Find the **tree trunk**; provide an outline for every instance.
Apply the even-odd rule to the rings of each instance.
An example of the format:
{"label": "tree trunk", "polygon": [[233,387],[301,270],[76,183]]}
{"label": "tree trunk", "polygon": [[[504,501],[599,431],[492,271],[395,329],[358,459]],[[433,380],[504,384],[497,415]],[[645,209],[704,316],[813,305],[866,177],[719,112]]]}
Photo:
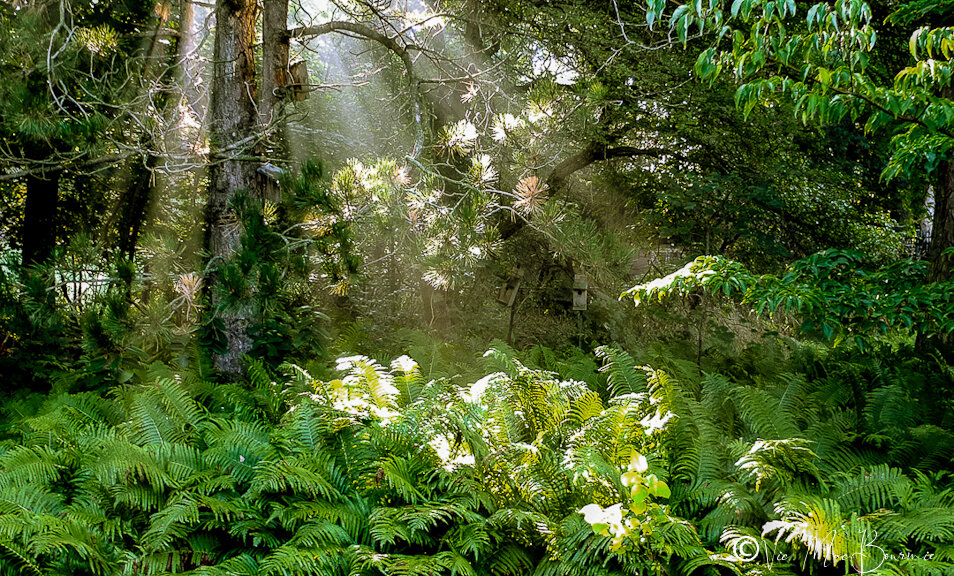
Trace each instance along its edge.
{"label": "tree trunk", "polygon": [[954,266],[954,258],[944,253],[946,249],[954,247],[954,159],[949,159],[939,167],[939,177],[934,189],[935,200],[934,216],[928,253],[928,258],[930,266],[928,280],[934,282],[949,280],[952,276],[952,266]]}
{"label": "tree trunk", "polygon": [[290,36],[287,28],[288,8],[288,0],[263,0],[262,90],[259,111],[260,121],[266,132],[268,139],[266,156],[281,162],[287,160],[288,146],[283,106],[286,96]]}
{"label": "tree trunk", "polygon": [[[951,279],[954,258],[944,250],[954,247],[954,158],[949,158],[938,167],[938,176],[933,187],[933,220],[930,230],[930,237],[927,249],[927,258],[929,265],[927,282],[943,282]],[[951,352],[954,347],[954,334],[939,331],[933,335],[918,334],[916,338],[916,348],[923,351],[934,349],[945,355],[951,361]],[[949,100],[954,100],[954,85],[950,85],[942,90],[942,96]]]}
{"label": "tree trunk", "polygon": [[201,100],[197,85],[197,72],[195,68],[196,50],[193,27],[195,18],[193,0],[180,0],[179,35],[177,44],[176,65],[179,72],[178,77],[178,84],[181,88],[191,110],[196,116],[200,116]]}
{"label": "tree trunk", "polygon": [[[938,168],[938,177],[934,192],[934,216],[928,252],[929,267],[928,282],[934,282],[945,281],[951,279],[954,262],[954,258],[944,253],[946,249],[954,247],[954,158],[949,158]],[[954,84],[950,84],[942,90],[941,97],[954,101]]]}
{"label": "tree trunk", "polygon": [[[253,147],[257,121],[255,107],[255,72],[254,51],[256,4],[254,0],[218,0],[215,11],[216,22],[212,90],[209,115],[211,153],[209,202],[207,207],[208,245],[214,265],[223,265],[241,248],[241,228],[230,203],[239,191],[255,195],[255,165],[245,157]],[[228,343],[226,352],[214,356],[217,371],[234,378],[242,373],[241,357],[251,349],[251,341],[247,331],[250,313],[250,305],[221,307],[221,295],[213,288],[213,303],[222,322]],[[210,284],[217,284],[214,273]]]}
{"label": "tree trunk", "polygon": [[149,207],[153,196],[153,171],[157,164],[159,159],[155,153],[147,152],[145,156],[136,158],[131,167],[129,185],[122,203],[118,235],[118,248],[131,260],[134,256],[138,240],[149,211]]}
{"label": "tree trunk", "polygon": [[60,172],[54,172],[50,174],[31,174],[26,177],[26,194],[22,235],[22,265],[27,266],[46,263],[49,259],[56,245],[56,217],[59,195]]}
{"label": "tree trunk", "polygon": [[[287,129],[287,119],[284,112],[284,107],[288,94],[287,90],[288,80],[290,35],[287,28],[288,10],[288,0],[263,0],[262,35],[262,89],[259,104],[259,121],[265,138],[262,148],[262,154],[271,163],[283,167],[288,164],[290,153]],[[280,201],[279,183],[267,174],[260,174],[259,179],[263,195],[267,200]]]}

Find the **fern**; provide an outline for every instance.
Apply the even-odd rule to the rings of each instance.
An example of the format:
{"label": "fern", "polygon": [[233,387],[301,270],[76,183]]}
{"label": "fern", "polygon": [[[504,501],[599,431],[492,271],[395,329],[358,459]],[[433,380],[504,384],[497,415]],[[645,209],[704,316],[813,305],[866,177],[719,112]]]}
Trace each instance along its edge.
{"label": "fern", "polygon": [[645,392],[647,389],[646,376],[636,367],[636,363],[628,353],[618,348],[606,346],[602,346],[596,349],[596,355],[604,362],[600,372],[606,374],[607,384],[611,394],[616,395]]}
{"label": "fern", "polygon": [[391,362],[391,372],[394,377],[394,385],[399,390],[400,396],[397,401],[400,406],[407,406],[417,401],[420,397],[426,384],[422,373],[418,364],[408,356],[402,356]]}
{"label": "fern", "polygon": [[[153,384],[121,386],[107,395],[56,396],[38,406],[38,412],[12,425],[0,451],[0,573],[271,574],[527,574],[572,576],[722,570],[785,574],[802,571],[805,559],[834,559],[869,529],[888,553],[918,552],[922,559],[891,561],[885,570],[943,570],[954,552],[954,497],[944,467],[951,447],[944,425],[896,417],[897,386],[906,376],[886,369],[861,396],[836,390],[836,371],[783,366],[761,375],[743,370],[705,373],[692,363],[674,357],[646,370],[621,349],[600,352],[607,389],[599,389],[601,378],[568,378],[573,365],[586,375],[586,362],[541,348],[520,359],[502,348],[489,354],[503,370],[477,380],[425,378],[430,373],[405,356],[386,367],[364,356],[345,359],[340,380],[320,380],[295,365],[284,365],[276,377],[261,365],[252,368],[249,381],[216,386],[156,369]],[[645,554],[619,554],[576,513],[585,505],[611,506],[632,497],[622,473],[635,454],[645,454],[655,478],[671,487]],[[794,562],[732,561],[732,546],[745,536],[790,554]],[[876,364],[850,363],[843,371],[861,384]],[[825,541],[826,529],[845,531],[845,540]],[[726,551],[706,553],[701,545],[720,546]],[[937,551],[936,560],[923,560],[926,551]],[[856,410],[859,396],[868,407]]]}
{"label": "fern", "polygon": [[784,440],[760,440],[755,442],[746,455],[735,464],[739,469],[750,473],[755,480],[756,491],[763,482],[769,481],[777,485],[787,486],[806,479],[816,482],[820,475],[814,464],[816,456],[808,446],[808,442],[803,439],[791,437]]}
{"label": "fern", "polygon": [[859,511],[873,511],[877,509],[888,508],[896,505],[909,489],[910,482],[899,469],[890,468],[886,465],[879,465],[864,469],[856,475],[836,483],[833,492],[834,497],[842,507]]}

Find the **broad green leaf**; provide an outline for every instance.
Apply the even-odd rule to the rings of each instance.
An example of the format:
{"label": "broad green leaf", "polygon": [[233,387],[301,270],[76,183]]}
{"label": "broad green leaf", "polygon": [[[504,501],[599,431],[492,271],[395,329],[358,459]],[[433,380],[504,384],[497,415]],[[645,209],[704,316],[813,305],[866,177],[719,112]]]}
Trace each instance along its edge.
{"label": "broad green leaf", "polygon": [[638,453],[634,453],[631,459],[629,466],[629,471],[634,471],[640,473],[645,473],[648,469],[648,463],[646,459],[642,454]]}
{"label": "broad green leaf", "polygon": [[653,490],[655,495],[660,498],[667,498],[667,499],[671,497],[671,491],[667,484],[663,480],[658,480],[653,486]]}
{"label": "broad green leaf", "polygon": [[730,12],[732,17],[735,18],[739,16],[740,9],[742,5],[745,0],[734,0],[731,6]]}
{"label": "broad green leaf", "polygon": [[645,501],[649,496],[650,492],[649,488],[641,483],[633,486],[630,492],[631,500],[632,503],[641,503]]}
{"label": "broad green leaf", "polygon": [[632,487],[639,486],[642,478],[640,473],[633,471],[624,473],[621,477],[621,481],[625,487]]}

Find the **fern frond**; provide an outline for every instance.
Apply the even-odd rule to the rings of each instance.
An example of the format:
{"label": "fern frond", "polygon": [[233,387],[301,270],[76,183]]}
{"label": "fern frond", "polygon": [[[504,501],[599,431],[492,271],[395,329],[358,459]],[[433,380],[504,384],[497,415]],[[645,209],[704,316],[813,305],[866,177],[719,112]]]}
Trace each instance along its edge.
{"label": "fern frond", "polygon": [[767,391],[752,387],[743,387],[737,390],[735,402],[739,412],[753,435],[757,437],[775,440],[791,438],[798,435],[800,430],[784,411],[780,409],[780,401]]}
{"label": "fern frond", "polygon": [[270,436],[261,422],[250,422],[239,420],[229,420],[216,418],[209,421],[205,426],[205,436],[210,448],[204,452],[204,456],[211,465],[221,467],[233,475],[241,482],[248,482],[255,473],[255,468],[258,463],[271,457],[275,450],[270,441]]}
{"label": "fern frond", "polygon": [[291,544],[285,544],[277,547],[267,556],[261,562],[258,573],[263,576],[271,575],[322,574],[345,576],[349,564],[338,549],[297,547]]}
{"label": "fern frond", "polygon": [[518,355],[514,349],[508,345],[496,339],[491,345],[491,348],[486,351],[484,355],[489,372],[494,372],[499,371],[503,372],[512,378],[517,376],[520,370],[523,366],[516,359]]}
{"label": "fern frond", "polygon": [[900,501],[903,496],[910,490],[911,482],[899,469],[891,468],[885,464],[864,468],[858,474],[835,483],[832,497],[836,499],[841,507],[863,513],[872,512],[877,509],[891,507]]}
{"label": "fern frond", "polygon": [[342,371],[347,371],[347,375],[341,380],[342,387],[350,393],[355,393],[366,396],[374,406],[381,408],[393,406],[400,393],[394,384],[394,377],[374,360],[363,356],[355,356],[337,359],[337,370]]}
{"label": "fern frond", "polygon": [[398,456],[390,456],[381,461],[380,466],[384,473],[384,479],[388,486],[395,491],[398,496],[408,503],[412,504],[424,501],[426,497],[420,490],[418,485],[421,472],[421,462]]}
{"label": "fern frond", "polygon": [[413,403],[419,399],[426,384],[424,377],[419,365],[412,359],[408,356],[404,355],[396,359],[391,362],[391,372],[395,387],[399,390],[400,394],[398,401],[398,406],[407,406]]}
{"label": "fern frond", "polygon": [[904,385],[898,382],[876,388],[869,393],[865,403],[864,416],[872,430],[877,431],[903,429],[911,427],[918,418],[917,402],[909,396]]}
{"label": "fern frond", "polygon": [[23,485],[47,485],[57,479],[63,469],[60,451],[50,447],[42,446],[20,446],[5,453],[0,459],[0,466],[5,471],[0,477],[0,487],[4,488]]}
{"label": "fern frond", "polygon": [[29,571],[28,573],[36,574],[38,576],[45,576],[41,570],[39,565],[32,559],[30,554],[22,547],[18,544],[10,540],[4,538],[0,540],[0,549],[8,555],[13,557],[17,565],[22,567]]}
{"label": "fern frond", "polygon": [[792,423],[794,428],[799,430],[803,429],[815,420],[815,413],[820,406],[812,401],[811,394],[813,387],[802,374],[784,373],[778,376],[778,388],[781,393],[778,403],[778,408],[785,417],[785,420]]}
{"label": "fern frond", "polygon": [[781,500],[775,507],[781,518],[767,523],[763,526],[762,535],[778,532],[777,540],[785,538],[787,542],[795,542],[805,547],[816,561],[829,562],[836,566],[843,561],[857,569],[861,566],[876,566],[882,559],[876,549],[865,545],[875,533],[870,521],[878,517],[859,517],[855,514],[847,516],[835,500],[806,496],[795,496]]}
{"label": "fern frond", "polygon": [[595,353],[603,362],[600,372],[606,375],[608,387],[612,395],[633,394],[647,392],[647,381],[645,373],[637,368],[635,360],[626,352],[620,348],[608,346],[601,346],[596,349]]}
{"label": "fern frond", "polygon": [[166,550],[175,540],[183,538],[190,533],[192,526],[199,522],[199,511],[197,502],[184,493],[179,493],[172,496],[161,509],[150,517],[150,525],[143,535],[140,543],[148,553]]}
{"label": "fern frond", "polygon": [[954,507],[924,507],[914,510],[905,511],[887,516],[878,525],[879,532],[885,539],[903,542],[936,543],[948,543],[954,540]]}
{"label": "fern frond", "polygon": [[820,475],[815,464],[817,457],[809,447],[810,442],[804,439],[793,437],[782,440],[759,440],[754,443],[746,455],[736,463],[740,470],[748,471],[756,480],[756,491],[760,484],[768,480],[775,481],[783,485],[789,485],[804,476],[809,476],[813,479],[817,479]]}
{"label": "fern frond", "polygon": [[279,460],[269,460],[256,467],[255,474],[250,484],[249,497],[257,497],[265,493],[279,493],[289,490],[302,494],[306,494],[332,500],[339,498],[340,494],[333,482],[327,477],[328,471],[319,469],[311,459],[290,457]]}
{"label": "fern frond", "polygon": [[248,364],[246,372],[250,387],[255,393],[255,400],[263,408],[262,413],[270,422],[277,422],[284,411],[287,395],[284,385],[273,379],[262,359],[251,359]]}

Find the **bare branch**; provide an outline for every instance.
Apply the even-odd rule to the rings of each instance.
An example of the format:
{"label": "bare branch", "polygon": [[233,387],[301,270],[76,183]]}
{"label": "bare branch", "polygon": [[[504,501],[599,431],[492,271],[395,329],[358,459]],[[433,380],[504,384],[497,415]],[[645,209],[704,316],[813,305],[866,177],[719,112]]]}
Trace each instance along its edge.
{"label": "bare branch", "polygon": [[659,157],[664,156],[673,156],[674,152],[670,149],[658,148],[640,148],[629,146],[619,146],[611,147],[604,143],[592,142],[585,147],[556,165],[545,181],[552,188],[559,188],[570,175],[596,162],[619,158],[631,158],[641,156]]}
{"label": "bare branch", "polygon": [[43,166],[35,168],[22,169],[4,174],[0,174],[0,182],[6,182],[13,181],[27,176],[41,174],[50,174],[67,170],[71,172],[82,173],[92,169],[101,169],[107,165],[116,164],[137,154],[133,152],[109,155],[89,160],[85,162],[72,166]]}
{"label": "bare branch", "polygon": [[409,76],[414,77],[413,62],[408,48],[414,48],[414,45],[403,45],[393,38],[363,24],[343,21],[330,21],[317,26],[303,27],[289,30],[290,37],[298,39],[318,36],[333,32],[348,32],[379,43],[397,55],[401,60]]}

